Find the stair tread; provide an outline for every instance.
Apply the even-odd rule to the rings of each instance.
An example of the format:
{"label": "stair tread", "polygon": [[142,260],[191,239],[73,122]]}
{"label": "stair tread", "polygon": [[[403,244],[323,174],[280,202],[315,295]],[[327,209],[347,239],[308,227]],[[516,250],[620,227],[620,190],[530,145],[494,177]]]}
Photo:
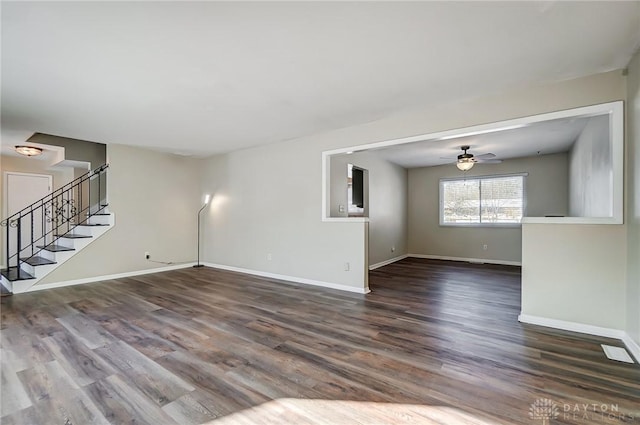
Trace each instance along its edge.
{"label": "stair tread", "polygon": [[35,279],[35,277],[28,273],[23,270],[20,271],[20,278],[18,278],[18,271],[17,267],[11,267],[8,269],[3,269],[1,272],[2,276],[3,276],[10,281],[26,280]]}
{"label": "stair tread", "polygon": [[78,226],[97,227],[100,226],[109,226],[109,224],[93,223],[81,223],[83,224],[78,224]]}
{"label": "stair tread", "polygon": [[48,251],[52,252],[73,251],[76,249],[56,244],[49,244],[51,245],[43,246],[37,246],[37,248],[41,248]]}
{"label": "stair tread", "polygon": [[28,258],[24,259],[20,260],[22,261],[32,266],[34,266],[56,264],[56,262],[43,257],[42,257],[37,256]]}
{"label": "stair tread", "polygon": [[109,213],[94,213],[89,216],[108,216],[111,214]]}
{"label": "stair tread", "polygon": [[55,237],[71,239],[78,239],[87,238],[91,238],[94,236],[88,235],[70,234],[66,234],[62,235],[55,235]]}

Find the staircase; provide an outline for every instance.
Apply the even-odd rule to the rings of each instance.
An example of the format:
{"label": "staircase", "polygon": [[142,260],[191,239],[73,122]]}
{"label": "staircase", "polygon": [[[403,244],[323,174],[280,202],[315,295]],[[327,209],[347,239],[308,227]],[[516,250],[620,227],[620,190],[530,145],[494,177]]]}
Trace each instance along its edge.
{"label": "staircase", "polygon": [[109,230],[114,224],[114,215],[108,211],[108,205],[106,201],[106,182],[108,163],[97,169],[89,172],[0,222],[3,229],[3,240],[5,267],[1,272],[1,281],[3,288],[3,295],[26,292],[33,289],[34,285],[43,278]]}

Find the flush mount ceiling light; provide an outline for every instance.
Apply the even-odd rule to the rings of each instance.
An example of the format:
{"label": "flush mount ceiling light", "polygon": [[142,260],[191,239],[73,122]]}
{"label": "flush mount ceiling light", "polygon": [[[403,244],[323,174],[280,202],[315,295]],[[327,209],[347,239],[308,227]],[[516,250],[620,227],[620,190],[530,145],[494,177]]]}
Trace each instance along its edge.
{"label": "flush mount ceiling light", "polygon": [[42,154],[43,150],[43,149],[35,147],[22,145],[19,145],[14,147],[15,151],[20,154],[23,155],[31,157],[32,156],[36,156]]}

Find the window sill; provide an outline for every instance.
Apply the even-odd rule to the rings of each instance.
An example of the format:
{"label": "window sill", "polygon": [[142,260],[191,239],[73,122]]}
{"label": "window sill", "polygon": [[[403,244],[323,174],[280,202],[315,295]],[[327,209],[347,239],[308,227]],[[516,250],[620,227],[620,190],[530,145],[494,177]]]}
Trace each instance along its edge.
{"label": "window sill", "polygon": [[522,223],[508,223],[494,224],[484,223],[462,224],[458,224],[440,223],[439,226],[442,227],[447,227],[470,228],[520,228]]}
{"label": "window sill", "polygon": [[609,225],[614,224],[623,224],[623,220],[621,218],[609,217],[523,217],[522,224],[605,224]]}
{"label": "window sill", "polygon": [[369,218],[367,217],[323,217],[322,220],[324,222],[348,222],[355,223],[359,222],[361,223],[365,222],[369,222]]}

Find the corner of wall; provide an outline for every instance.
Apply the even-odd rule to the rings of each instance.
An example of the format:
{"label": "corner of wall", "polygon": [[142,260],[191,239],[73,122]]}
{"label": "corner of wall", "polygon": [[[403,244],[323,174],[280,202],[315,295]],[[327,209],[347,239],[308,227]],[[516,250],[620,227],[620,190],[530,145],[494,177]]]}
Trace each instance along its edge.
{"label": "corner of wall", "polygon": [[626,295],[627,309],[626,326],[627,342],[636,348],[635,356],[640,360],[640,305],[640,155],[640,50],[639,48],[628,65],[626,115],[627,119],[626,168],[626,215],[625,219],[627,224],[627,278]]}

